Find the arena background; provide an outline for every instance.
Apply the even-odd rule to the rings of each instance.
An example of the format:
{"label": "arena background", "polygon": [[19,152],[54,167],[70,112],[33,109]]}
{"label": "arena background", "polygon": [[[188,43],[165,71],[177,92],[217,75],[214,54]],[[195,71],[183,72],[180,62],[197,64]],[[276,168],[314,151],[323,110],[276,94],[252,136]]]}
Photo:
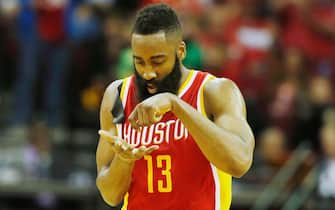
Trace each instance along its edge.
{"label": "arena background", "polygon": [[[95,150],[97,145],[99,124],[98,114],[101,98],[105,87],[113,80],[127,76],[133,71],[131,51],[129,47],[130,31],[136,10],[156,0],[0,0],[0,210],[28,209],[33,210],[45,209],[66,210],[98,210],[113,209],[103,202],[95,186],[96,169],[95,160]],[[277,209],[291,210],[298,209],[335,209],[335,120],[334,97],[335,65],[335,1],[329,0],[167,0],[162,2],[168,3],[178,11],[183,24],[184,36],[187,46],[187,56],[183,63],[189,67],[208,71],[217,76],[230,78],[239,86],[246,100],[249,121],[256,135],[256,147],[252,168],[242,179],[233,179],[233,201],[231,209],[250,209],[254,210]]]}

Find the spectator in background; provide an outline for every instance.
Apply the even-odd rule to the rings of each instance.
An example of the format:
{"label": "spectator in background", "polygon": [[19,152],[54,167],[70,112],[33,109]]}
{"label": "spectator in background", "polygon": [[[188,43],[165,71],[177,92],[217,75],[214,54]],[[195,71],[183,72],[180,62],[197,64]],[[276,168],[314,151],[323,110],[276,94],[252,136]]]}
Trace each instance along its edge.
{"label": "spectator in background", "polygon": [[38,59],[36,54],[38,46],[37,43],[36,15],[34,11],[33,4],[33,0],[20,0],[16,2],[15,7],[18,12],[17,17],[17,21],[16,23],[17,27],[18,53],[18,63],[17,68],[16,81],[14,87],[14,112],[12,116],[13,124],[14,126],[10,129],[11,134],[16,134],[19,138],[24,139],[27,133],[27,129],[29,118],[31,118],[31,113],[33,98],[33,89],[34,83],[36,79],[34,73],[36,71]]}
{"label": "spectator in background", "polygon": [[[29,131],[28,142],[23,151],[23,175],[25,181],[40,180],[46,180],[51,178],[51,167],[52,163],[51,152],[51,146],[49,140],[48,127],[42,122],[34,122],[31,126]],[[57,200],[55,195],[50,192],[38,192],[34,197],[35,202],[40,208],[45,209],[54,209],[57,204]]]}
{"label": "spectator in background", "polygon": [[[223,32],[228,22],[235,17],[240,15],[239,10],[240,6],[228,4],[224,4],[222,5],[217,5],[207,8],[204,13],[200,18],[200,26],[203,30],[197,31],[198,35],[195,37],[200,41],[201,47],[206,52],[203,56],[204,64],[205,68],[209,70],[213,74],[219,77],[223,77],[222,69],[231,69],[229,64],[227,61],[227,43],[223,42]],[[236,81],[234,77],[229,78]]]}
{"label": "spectator in background", "polygon": [[260,153],[262,157],[263,160],[270,166],[276,167],[277,169],[281,167],[285,162],[288,158],[289,154],[287,146],[288,144],[287,139],[284,132],[282,132],[279,128],[273,127],[269,127],[261,134],[260,141]]}
{"label": "spectator in background", "polygon": [[335,56],[335,31],[334,27],[335,23],[335,5],[333,1],[329,0],[325,0],[321,1],[317,0],[294,0],[280,1],[272,0],[273,7],[276,9],[281,29],[280,39],[284,48],[294,47],[302,50],[309,60],[310,60],[311,64],[305,71],[309,71],[309,73],[318,74],[330,77],[334,80],[335,78]]}
{"label": "spectator in background", "polygon": [[[266,93],[266,86],[268,86],[269,78],[271,74],[268,59],[271,54],[271,50],[275,43],[277,38],[277,27],[276,23],[272,17],[272,12],[269,8],[266,1],[260,0],[243,1],[241,0],[239,5],[240,15],[239,15],[232,19],[226,24],[225,29],[222,33],[223,42],[227,43],[227,49],[228,55],[232,55],[232,51],[234,51],[234,57],[230,57],[231,62],[235,62],[239,69],[239,74],[234,76],[237,84],[241,86],[241,90],[246,96],[250,100],[256,101],[258,103]],[[227,72],[225,73],[228,75],[231,73]]]}
{"label": "spectator in background", "polygon": [[91,5],[93,5],[98,12],[101,17],[105,17],[106,14],[108,14],[108,10],[109,10],[113,7],[114,7],[117,0],[85,0],[85,2]]}
{"label": "spectator in background", "polygon": [[108,59],[108,63],[110,70],[110,79],[116,79],[123,75],[128,75],[133,68],[132,56],[130,52],[130,44],[128,40],[128,37],[130,33],[130,28],[129,28],[131,24],[128,24],[129,19],[125,19],[122,14],[113,11],[104,21],[104,34],[106,41],[106,48]]}
{"label": "spectator in background", "polygon": [[74,11],[70,16],[69,27],[69,31],[71,39],[72,40],[77,43],[79,42],[80,43],[84,41],[96,38],[99,34],[99,29],[100,25],[98,20],[96,16],[94,14],[93,10],[90,5],[86,4],[79,4],[74,10]]}
{"label": "spectator in background", "polygon": [[[256,0],[250,1],[226,1],[222,4],[213,6],[209,8],[205,17],[206,24],[205,28],[202,32],[201,40],[205,51],[210,53],[205,55],[205,64],[212,64],[214,60],[217,65],[213,67],[216,68],[212,73],[218,76],[228,77],[237,83],[241,88],[247,99],[247,104],[249,99],[257,100],[264,92],[268,75],[268,69],[267,59],[276,40],[277,32],[277,28],[275,23],[271,16],[271,11],[267,9],[266,1]],[[218,54],[221,59],[215,58]],[[223,43],[220,47],[219,43]]]}
{"label": "spectator in background", "polygon": [[[319,194],[323,199],[321,200],[319,208],[326,209],[331,209],[335,204],[335,145],[335,111],[334,107],[326,110],[324,114],[323,119],[323,125],[320,131],[320,137],[322,152],[322,160],[320,170],[318,186],[318,190]],[[329,198],[333,198],[332,202]]]}
{"label": "spectator in background", "polygon": [[279,85],[272,100],[269,105],[269,109],[268,114],[269,118],[269,122],[281,128],[287,135],[291,136],[293,130],[296,117],[297,97],[299,89],[297,87],[292,81],[286,80],[279,84]]}
{"label": "spectator in background", "polygon": [[247,174],[246,179],[254,182],[263,184],[268,183],[271,179],[285,163],[289,159],[290,155],[290,151],[288,147],[288,140],[284,132],[280,129],[276,127],[267,127],[260,135],[258,145],[256,149],[254,164],[251,170]]}
{"label": "spectator in background", "polygon": [[133,55],[130,47],[125,47],[127,48],[124,48],[120,51],[119,56],[117,63],[115,67],[115,71],[116,77],[117,79],[121,79],[130,76],[133,72],[134,70]]}
{"label": "spectator in background", "polygon": [[13,120],[14,126],[19,128],[20,130],[25,129],[31,120],[34,106],[34,101],[35,97],[34,92],[38,76],[38,68],[41,61],[45,64],[45,68],[42,72],[43,88],[43,101],[42,106],[45,116],[44,118],[49,128],[57,128],[60,124],[61,119],[66,71],[69,54],[67,43],[66,25],[65,23],[67,10],[70,2],[67,0],[60,0],[56,1],[50,0],[21,0],[20,5],[21,11],[19,17],[19,24],[21,32],[19,38],[21,48],[16,82],[15,86],[14,113]]}
{"label": "spectator in background", "polygon": [[303,140],[311,142],[312,147],[316,152],[320,152],[320,144],[319,133],[323,123],[322,118],[326,110],[334,104],[333,87],[330,79],[323,76],[318,76],[312,78],[308,85],[308,97],[310,106],[309,109],[309,114],[305,121],[301,122],[303,127],[299,129],[301,133],[300,138]]}
{"label": "spectator in background", "polygon": [[[8,89],[11,85],[11,80],[14,74],[14,71],[7,71],[16,63],[15,52],[15,38],[12,36],[15,36],[15,33],[12,33],[16,30],[13,27],[15,20],[15,18],[18,12],[18,4],[17,0],[7,1],[9,0],[0,0],[0,106],[4,107],[3,106],[4,99],[2,96],[3,91]],[[2,111],[7,112],[3,108]]]}
{"label": "spectator in background", "polygon": [[80,104],[77,106],[75,114],[73,117],[80,121],[76,123],[78,123],[80,127],[94,128],[98,127],[99,123],[97,117],[99,112],[100,104],[107,81],[102,75],[98,75],[94,77],[93,77],[89,85],[81,90],[80,95]]}
{"label": "spectator in background", "polygon": [[185,12],[181,17],[181,22],[183,27],[184,33],[184,38],[186,45],[187,54],[183,62],[184,65],[189,68],[199,69],[203,69],[204,67],[204,60],[203,51],[198,40],[196,39],[200,29],[197,25],[198,23],[198,17],[190,12]]}
{"label": "spectator in background", "polygon": [[300,50],[296,48],[285,48],[282,53],[283,55],[282,65],[283,67],[281,70],[283,75],[282,75],[281,79],[284,80],[289,80],[296,84],[299,87],[303,88],[306,86],[307,78],[308,80],[306,73],[305,75],[305,70],[307,67],[307,62],[304,55],[301,50]]}
{"label": "spectator in background", "polygon": [[165,4],[169,5],[175,9],[180,11],[181,12],[187,11],[191,11],[195,13],[200,13],[205,9],[203,8],[210,5],[214,2],[211,0],[189,0],[185,1],[175,0],[140,0],[140,6],[142,7],[147,5],[156,3],[160,3],[164,2]]}
{"label": "spectator in background", "polygon": [[49,178],[51,174],[50,173],[51,159],[50,148],[49,137],[47,128],[45,124],[41,122],[33,123],[30,129],[28,140],[29,138],[29,143],[26,147],[24,151],[24,173],[26,178],[30,179]]}
{"label": "spectator in background", "polygon": [[308,105],[306,89],[308,76],[303,73],[307,65],[304,56],[300,50],[295,48],[288,48],[283,50],[281,58],[280,71],[279,75],[273,81],[274,90],[269,90],[269,102],[268,119],[270,123],[280,127],[284,131],[288,138],[290,143],[290,147],[295,147],[301,137],[298,136],[296,129],[300,126],[299,123],[306,119]]}
{"label": "spectator in background", "polygon": [[265,1],[257,0],[250,1],[226,1],[222,4],[209,8],[203,19],[206,23],[200,35],[202,46],[207,53],[204,56],[205,68],[210,70],[215,75],[221,77],[226,77],[237,83],[241,88],[242,93],[246,96],[246,104],[249,111],[248,117],[251,121],[251,125],[256,134],[260,132],[264,126],[264,101],[268,93],[269,87],[271,83],[270,77],[272,73],[269,62],[269,58],[272,54],[272,49],[277,39],[277,26]]}

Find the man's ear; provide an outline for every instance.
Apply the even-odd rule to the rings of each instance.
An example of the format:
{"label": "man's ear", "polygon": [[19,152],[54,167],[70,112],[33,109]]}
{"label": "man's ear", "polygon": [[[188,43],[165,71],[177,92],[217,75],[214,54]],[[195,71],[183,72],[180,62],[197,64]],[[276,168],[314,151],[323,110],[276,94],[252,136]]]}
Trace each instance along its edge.
{"label": "man's ear", "polygon": [[183,41],[181,41],[178,46],[177,51],[177,55],[179,59],[180,60],[182,61],[186,56],[186,43]]}

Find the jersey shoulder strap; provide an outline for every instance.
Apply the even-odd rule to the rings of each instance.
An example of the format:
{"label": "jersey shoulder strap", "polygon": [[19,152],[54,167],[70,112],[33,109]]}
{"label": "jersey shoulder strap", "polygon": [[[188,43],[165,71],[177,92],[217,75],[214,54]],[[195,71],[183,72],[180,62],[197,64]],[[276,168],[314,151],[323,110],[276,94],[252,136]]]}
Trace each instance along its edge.
{"label": "jersey shoulder strap", "polygon": [[120,95],[123,83],[122,81],[117,88],[118,92],[118,96],[115,99],[115,101],[113,107],[111,111],[112,114],[114,119],[113,118],[113,123],[117,124],[119,123],[123,123],[125,119],[124,109],[123,106]]}

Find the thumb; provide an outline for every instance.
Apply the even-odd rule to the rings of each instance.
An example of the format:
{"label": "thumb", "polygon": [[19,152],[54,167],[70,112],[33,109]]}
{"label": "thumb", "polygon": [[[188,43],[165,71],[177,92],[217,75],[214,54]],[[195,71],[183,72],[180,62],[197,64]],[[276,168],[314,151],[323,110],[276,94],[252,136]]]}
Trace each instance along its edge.
{"label": "thumb", "polygon": [[150,147],[146,149],[145,153],[148,154],[149,154],[158,149],[159,149],[159,146],[157,145],[154,145],[150,146]]}
{"label": "thumb", "polygon": [[112,135],[110,132],[103,130],[99,130],[98,132],[101,137],[106,140],[112,143],[113,143],[120,137]]}

